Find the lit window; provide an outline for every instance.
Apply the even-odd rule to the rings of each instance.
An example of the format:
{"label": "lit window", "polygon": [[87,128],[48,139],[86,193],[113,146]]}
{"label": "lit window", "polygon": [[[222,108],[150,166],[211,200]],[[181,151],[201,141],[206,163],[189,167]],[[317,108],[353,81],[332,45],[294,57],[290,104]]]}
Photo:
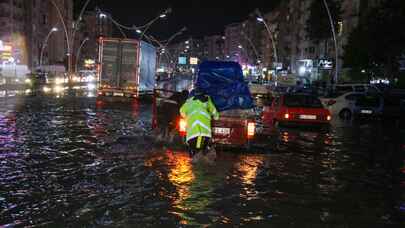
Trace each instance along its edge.
{"label": "lit window", "polygon": [[340,21],[338,23],[338,34],[341,35],[342,35],[343,31],[343,23],[344,22]]}

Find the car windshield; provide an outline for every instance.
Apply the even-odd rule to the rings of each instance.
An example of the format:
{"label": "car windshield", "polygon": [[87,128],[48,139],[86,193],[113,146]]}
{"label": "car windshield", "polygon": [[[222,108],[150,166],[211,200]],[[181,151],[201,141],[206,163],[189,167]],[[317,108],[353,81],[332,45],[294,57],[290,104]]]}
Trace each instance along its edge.
{"label": "car windshield", "polygon": [[285,106],[290,107],[294,107],[313,108],[323,108],[321,101],[317,98],[312,96],[298,95],[287,95],[289,96],[285,96],[284,103]]}
{"label": "car windshield", "polygon": [[378,107],[380,104],[380,98],[376,96],[361,96],[357,98],[356,102],[356,106],[365,107]]}

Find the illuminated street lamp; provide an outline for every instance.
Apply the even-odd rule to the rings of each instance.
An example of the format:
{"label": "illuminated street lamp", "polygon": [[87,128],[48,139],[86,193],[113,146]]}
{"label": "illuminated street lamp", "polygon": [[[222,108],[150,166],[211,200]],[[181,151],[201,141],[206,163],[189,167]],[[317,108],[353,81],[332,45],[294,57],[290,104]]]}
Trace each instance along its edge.
{"label": "illuminated street lamp", "polygon": [[99,16],[101,18],[107,18],[107,15],[104,13],[100,13]]}
{"label": "illuminated street lamp", "polygon": [[39,66],[42,67],[43,61],[43,56],[45,48],[47,45],[49,39],[52,33],[57,32],[59,28],[53,27],[49,32],[44,41],[42,45],[40,56]]}
{"label": "illuminated street lamp", "polygon": [[140,29],[136,29],[136,33],[141,34],[142,34],[142,31]]}
{"label": "illuminated street lamp", "polygon": [[167,9],[161,14],[157,17],[152,20],[148,23],[147,23],[145,28],[142,33],[140,37],[140,39],[141,41],[145,34],[147,32],[151,25],[159,19],[167,17],[168,14],[172,12],[172,10],[173,9],[169,8]]}
{"label": "illuminated street lamp", "polygon": [[92,0],[87,0],[81,10],[77,20],[73,22],[73,32],[70,33],[67,28],[67,26],[63,15],[60,9],[56,3],[55,0],[49,0],[56,10],[60,21],[61,21],[65,34],[65,39],[67,44],[68,74],[68,78],[69,82],[71,81],[72,65],[72,55],[71,53],[73,45],[74,45],[75,35],[77,31],[79,26],[78,25],[82,19],[82,16],[89,3]]}

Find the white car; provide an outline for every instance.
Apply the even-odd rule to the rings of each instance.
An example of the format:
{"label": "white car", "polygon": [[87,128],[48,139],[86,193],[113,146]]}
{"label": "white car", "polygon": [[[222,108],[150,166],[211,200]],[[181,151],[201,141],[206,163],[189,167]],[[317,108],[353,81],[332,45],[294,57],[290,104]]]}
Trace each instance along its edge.
{"label": "white car", "polygon": [[367,92],[368,93],[378,93],[380,92],[378,88],[376,86],[368,84],[337,84],[332,87],[332,91],[336,92],[334,93],[342,94],[352,92],[363,93]]}
{"label": "white car", "polygon": [[355,106],[356,99],[361,96],[365,96],[365,93],[354,92],[350,92],[342,95],[331,96],[324,98],[321,99],[322,103],[329,109],[333,117],[334,116],[338,116],[343,119],[351,119],[353,114],[353,109]]}

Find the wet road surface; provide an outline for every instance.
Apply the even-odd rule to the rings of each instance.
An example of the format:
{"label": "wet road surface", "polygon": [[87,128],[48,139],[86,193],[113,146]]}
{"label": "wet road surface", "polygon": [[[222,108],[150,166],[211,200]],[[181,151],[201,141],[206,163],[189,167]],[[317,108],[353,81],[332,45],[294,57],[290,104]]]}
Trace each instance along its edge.
{"label": "wet road surface", "polygon": [[146,104],[132,104],[125,108],[96,108],[94,99],[68,100],[27,98],[19,100],[0,100],[0,227],[122,227],[199,227],[203,226],[226,227],[403,227],[405,214],[405,184],[400,172],[404,167],[403,157],[399,152],[400,145],[395,131],[380,124],[358,125],[336,121],[329,133],[296,129],[282,130],[270,140],[272,145],[260,153],[248,153],[244,151],[219,151],[216,165],[193,164],[185,151],[156,142],[156,136],[151,130],[151,107]]}

